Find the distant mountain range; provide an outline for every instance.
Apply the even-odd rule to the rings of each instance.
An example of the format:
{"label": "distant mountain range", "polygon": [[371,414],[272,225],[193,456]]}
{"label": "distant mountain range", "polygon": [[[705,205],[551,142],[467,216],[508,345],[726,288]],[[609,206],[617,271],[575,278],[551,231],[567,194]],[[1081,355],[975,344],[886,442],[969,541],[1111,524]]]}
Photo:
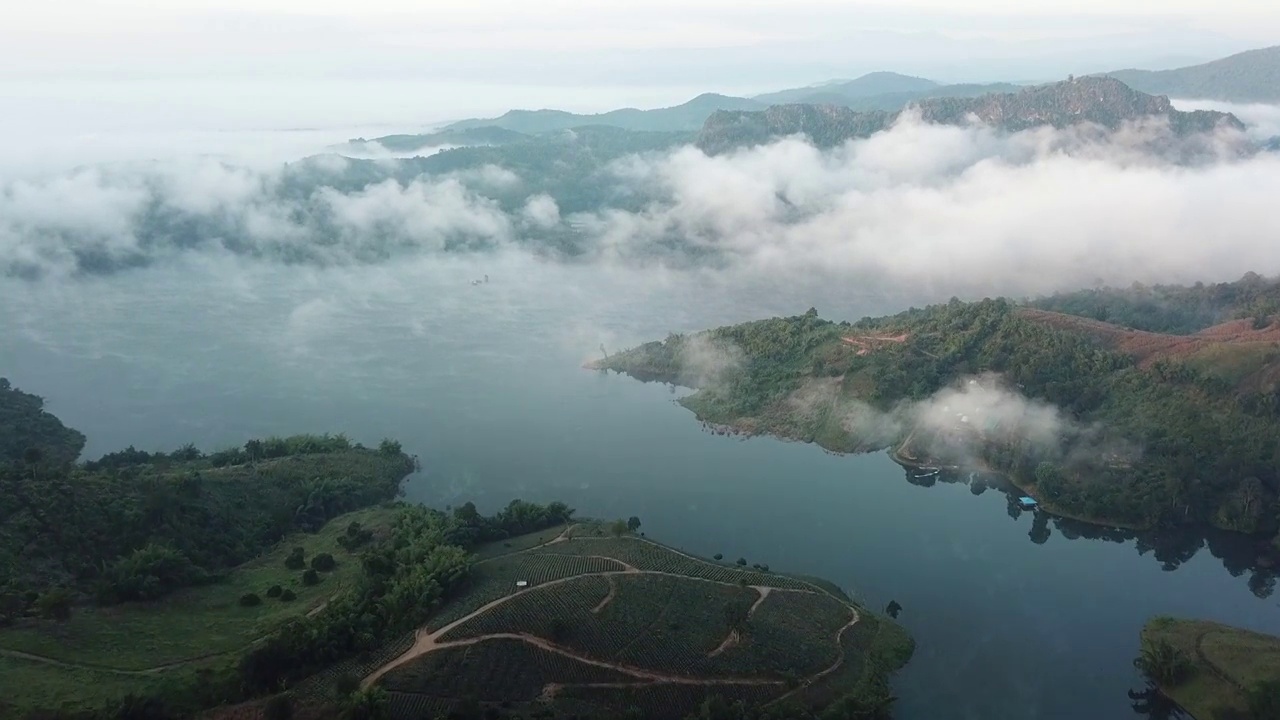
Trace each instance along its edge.
{"label": "distant mountain range", "polygon": [[[943,97],[920,100],[911,106],[927,123],[961,125],[974,117],[995,127],[1014,132],[1040,126],[1063,127],[1087,121],[1113,130],[1125,122],[1145,117],[1166,117],[1177,134],[1211,131],[1224,125],[1244,130],[1244,125],[1231,114],[1211,111],[1184,112],[1174,109],[1168,98],[1139,92],[1111,77],[1087,77],[1005,93],[989,94],[974,98]],[[762,111],[718,111],[708,118],[695,143],[708,154],[764,143],[790,134],[804,134],[818,147],[829,147],[888,128],[905,111],[857,111],[838,105],[777,105]]]}
{"label": "distant mountain range", "polygon": [[1243,103],[1280,103],[1280,46],[1244,52],[1204,64],[1169,70],[1155,71],[1129,69],[1105,73],[1143,92],[1187,99],[1204,99]]}
{"label": "distant mountain range", "polygon": [[[875,72],[860,77],[768,93],[751,98],[706,93],[678,106],[646,110],[627,108],[596,114],[580,114],[557,110],[512,110],[497,118],[463,120],[449,125],[437,132],[418,135],[394,135],[374,139],[390,151],[410,152],[420,148],[454,145],[499,145],[520,141],[522,137],[598,124],[632,131],[698,132],[714,112],[758,112],[777,105],[831,106],[835,109],[784,110],[771,113],[776,117],[794,117],[793,123],[805,123],[799,116],[841,118],[860,127],[875,127],[875,115],[853,119],[845,110],[885,114],[888,119],[908,105],[921,103],[944,115],[968,103],[950,104],[944,100],[966,100],[993,95],[1010,95],[1027,86],[1013,83],[969,84],[943,84],[927,79],[890,72]],[[1280,46],[1246,52],[1204,64],[1165,71],[1119,70],[1090,77],[1112,77],[1143,93],[1186,99],[1205,99],[1234,102],[1280,102]]]}

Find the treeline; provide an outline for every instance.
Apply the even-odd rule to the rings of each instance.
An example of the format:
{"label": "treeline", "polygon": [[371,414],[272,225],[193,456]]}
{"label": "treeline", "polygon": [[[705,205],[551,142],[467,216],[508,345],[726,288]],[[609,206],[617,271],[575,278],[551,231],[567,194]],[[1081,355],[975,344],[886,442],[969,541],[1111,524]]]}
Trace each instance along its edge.
{"label": "treeline", "polygon": [[1082,290],[1033,300],[1029,304],[1036,308],[1094,319],[1140,330],[1177,334],[1189,334],[1232,319],[1255,319],[1260,326],[1268,319],[1280,313],[1280,278],[1270,279],[1249,272],[1241,279],[1232,283],[1196,284],[1191,286],[1135,284],[1128,288],[1106,288]]}
{"label": "treeline", "polygon": [[416,466],[395,441],[384,441],[379,449],[367,449],[340,436],[301,436],[248,441],[243,448],[206,455],[190,446],[171,453],[149,453],[131,448],[79,466],[48,457],[34,447],[19,461],[0,464],[0,622],[26,614],[65,615],[79,597],[105,604],[133,600],[152,600],[186,586],[215,581],[229,568],[255,557],[291,531],[315,531],[333,516],[395,498],[401,481]]}

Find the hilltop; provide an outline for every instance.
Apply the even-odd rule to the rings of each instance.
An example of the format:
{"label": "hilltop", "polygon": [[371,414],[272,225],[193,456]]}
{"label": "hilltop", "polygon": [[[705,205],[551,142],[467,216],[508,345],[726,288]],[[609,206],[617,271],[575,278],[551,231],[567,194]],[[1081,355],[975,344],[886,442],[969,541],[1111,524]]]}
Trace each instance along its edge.
{"label": "hilltop", "polygon": [[766,105],[812,103],[815,96],[838,98],[848,100],[893,94],[924,93],[940,88],[940,84],[931,80],[894,73],[881,71],[867,74],[852,80],[830,82],[806,87],[783,90],[754,96],[753,100]]}
{"label": "hilltop", "polygon": [[1280,512],[1280,465],[1274,438],[1280,434],[1280,330],[1272,316],[1233,321],[1180,336],[1138,330],[989,299],[972,303],[951,303],[853,323],[821,321],[816,312],[732,326],[643,345],[594,364],[598,367],[699,389],[680,401],[704,421],[749,433],[765,433],[812,442],[841,453],[896,447],[898,457],[909,464],[986,468],[1002,472],[1058,514],[1108,525],[1141,528],[1201,523],[1244,533],[1275,536]]}
{"label": "hilltop", "polygon": [[841,592],[755,566],[701,560],[643,538],[589,524],[572,526],[548,542],[478,561],[462,593],[442,606],[422,628],[364,676],[363,686],[386,689],[393,719],[463,712],[467,704],[519,714],[540,711],[586,718],[638,717],[677,720],[696,713],[709,699],[775,709],[784,717],[814,717],[833,704],[870,711],[888,707],[888,675],[911,656],[911,640],[892,623],[851,603]]}
{"label": "hilltop", "polygon": [[1280,46],[1244,52],[1204,64],[1174,69],[1158,71],[1130,69],[1113,71],[1105,74],[1144,92],[1188,99],[1204,99],[1243,103],[1280,103]]}
{"label": "hilltop", "polygon": [[1147,622],[1141,633],[1141,654],[1136,663],[1164,694],[1197,718],[1237,718],[1241,720],[1268,720],[1280,716],[1280,638],[1206,621],[1159,617]]}
{"label": "hilltop", "polygon": [[762,111],[718,111],[708,118],[698,136],[697,145],[708,153],[719,153],[738,147],[764,143],[778,137],[800,133],[820,147],[832,147],[854,138],[866,137],[889,127],[905,112],[917,113],[924,122],[954,125],[966,124],[973,119],[1012,132],[1043,126],[1061,127],[1090,122],[1114,130],[1125,122],[1145,118],[1165,118],[1177,134],[1207,132],[1223,126],[1244,130],[1243,124],[1230,114],[1207,111],[1182,112],[1173,108],[1168,98],[1139,93],[1113,78],[1075,78],[1068,81],[1023,89],[1017,92],[989,94],[976,97],[940,97],[921,100],[900,111],[859,111],[837,106],[789,105],[772,107]]}
{"label": "hilltop", "polygon": [[763,108],[764,104],[754,100],[709,93],[704,93],[681,105],[648,110],[625,108],[597,114],[580,114],[548,109],[536,110],[512,110],[497,118],[464,120],[446,126],[443,130],[452,132],[487,126],[529,134],[543,133],[589,125],[606,125],[635,131],[696,131],[711,113],[717,110],[746,110]]}

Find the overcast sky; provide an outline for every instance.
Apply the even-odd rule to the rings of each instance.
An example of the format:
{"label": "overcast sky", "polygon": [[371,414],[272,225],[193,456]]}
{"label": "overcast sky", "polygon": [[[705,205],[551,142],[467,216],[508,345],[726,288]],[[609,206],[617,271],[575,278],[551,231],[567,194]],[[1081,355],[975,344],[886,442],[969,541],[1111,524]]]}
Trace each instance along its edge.
{"label": "overcast sky", "polygon": [[1034,79],[1077,71],[1112,69],[1117,65],[1158,65],[1198,60],[1280,42],[1280,9],[1267,0],[909,0],[890,3],[828,0],[359,0],[57,0],[46,3],[23,3],[8,11],[0,32],[0,76],[10,79],[280,76],[409,78],[474,82],[609,85],[700,83],[728,88],[810,82],[893,68],[945,79]]}

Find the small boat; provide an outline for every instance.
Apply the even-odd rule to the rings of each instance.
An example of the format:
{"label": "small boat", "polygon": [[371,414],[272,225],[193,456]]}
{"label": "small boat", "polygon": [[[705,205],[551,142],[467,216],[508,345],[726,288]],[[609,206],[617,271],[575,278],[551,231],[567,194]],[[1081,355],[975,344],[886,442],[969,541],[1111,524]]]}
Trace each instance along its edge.
{"label": "small boat", "polygon": [[1028,496],[1022,496],[1018,501],[1021,508],[1025,510],[1034,510],[1038,508],[1038,503],[1035,499]]}

